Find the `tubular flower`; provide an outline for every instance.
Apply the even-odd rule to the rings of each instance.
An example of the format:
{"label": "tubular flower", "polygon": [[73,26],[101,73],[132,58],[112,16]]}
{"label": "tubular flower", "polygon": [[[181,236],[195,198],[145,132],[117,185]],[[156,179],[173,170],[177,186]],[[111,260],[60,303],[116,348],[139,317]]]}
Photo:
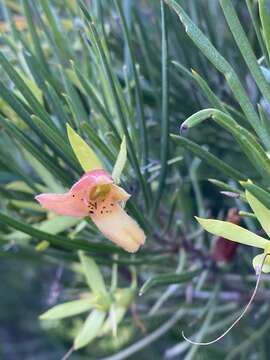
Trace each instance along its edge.
{"label": "tubular flower", "polygon": [[114,184],[111,176],[104,170],[93,170],[85,173],[78,182],[75,183],[67,193],[61,194],[41,194],[35,197],[42,207],[61,215],[65,215],[75,217],[82,217],[89,216],[105,237],[117,244],[129,252],[136,252],[145,241],[145,235],[143,231],[139,226],[124,210],[121,206],[121,202],[129,200],[130,195],[120,187]]}

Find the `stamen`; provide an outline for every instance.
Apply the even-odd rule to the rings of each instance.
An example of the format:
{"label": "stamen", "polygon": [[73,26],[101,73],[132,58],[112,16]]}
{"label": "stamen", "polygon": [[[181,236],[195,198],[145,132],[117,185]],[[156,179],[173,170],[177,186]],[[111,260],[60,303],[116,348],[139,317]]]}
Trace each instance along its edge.
{"label": "stamen", "polygon": [[108,194],[110,192],[111,186],[110,184],[104,184],[102,185],[98,185],[93,188],[92,189],[89,196],[91,200],[97,200],[97,199],[101,200],[105,198]]}
{"label": "stamen", "polygon": [[207,342],[197,342],[189,339],[185,336],[184,331],[182,331],[182,335],[185,340],[190,343],[194,345],[196,345],[205,346],[210,345],[220,340],[228,334],[241,319],[242,319],[249,309],[257,293],[262,273],[262,270],[265,263],[266,259],[270,254],[270,253],[267,253],[264,257],[262,263],[260,267],[256,269],[257,280],[256,283],[254,290],[250,299],[243,311],[240,315],[226,331],[215,339],[211,341]]}

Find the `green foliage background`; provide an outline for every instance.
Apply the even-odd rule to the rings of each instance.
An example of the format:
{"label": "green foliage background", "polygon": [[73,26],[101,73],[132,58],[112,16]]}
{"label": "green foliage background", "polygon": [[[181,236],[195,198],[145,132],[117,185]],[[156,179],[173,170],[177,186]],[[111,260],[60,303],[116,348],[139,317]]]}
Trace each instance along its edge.
{"label": "green foliage background", "polygon": [[[268,359],[267,347],[269,298],[268,281],[264,281],[252,311],[222,342],[209,347],[194,347],[181,338],[182,329],[199,341],[215,337],[234,320],[253,288],[255,278],[251,264],[255,250],[240,246],[232,261],[222,266],[213,259],[213,239],[203,232],[194,219],[194,215],[225,219],[228,209],[236,206],[242,213],[241,224],[253,231],[261,231],[245,200],[245,187],[270,209],[269,179],[270,175],[269,149],[270,145],[269,110],[270,20],[267,1],[198,0],[182,1],[127,0],[103,1],[3,0],[1,4],[0,69],[0,243],[1,267],[0,323],[0,355],[4,359],[60,359],[69,348],[83,320],[80,316],[61,321],[41,322],[37,316],[55,304],[74,299],[85,290],[85,283],[79,267],[77,251],[82,250],[97,261],[108,286],[113,272],[118,271],[118,287],[129,287],[135,272],[138,283],[132,304],[118,327],[118,336],[114,339],[110,333],[96,339],[89,346],[71,355],[75,359],[120,359],[141,357],[145,359],[231,359],[243,357],[250,359]],[[112,171],[124,134],[127,142],[128,159],[121,178],[121,185],[133,195],[126,208],[147,233],[147,244],[135,255],[130,255],[106,241],[89,220],[49,216],[33,199],[40,192],[65,192],[83,173],[67,139],[66,123],[70,124],[92,147],[106,165],[108,171]],[[180,125],[187,117],[190,130],[185,136],[179,135]],[[49,247],[40,251],[46,240]],[[230,192],[226,198],[220,190]]]}

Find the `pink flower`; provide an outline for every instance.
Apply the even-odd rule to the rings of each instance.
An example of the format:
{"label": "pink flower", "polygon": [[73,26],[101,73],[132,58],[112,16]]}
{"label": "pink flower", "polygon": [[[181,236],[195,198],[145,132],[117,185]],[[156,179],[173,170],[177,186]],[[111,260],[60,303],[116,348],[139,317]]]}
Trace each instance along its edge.
{"label": "pink flower", "polygon": [[124,210],[120,205],[122,201],[127,201],[130,196],[126,191],[114,184],[110,175],[104,170],[93,170],[84,174],[79,181],[75,183],[67,193],[63,194],[41,194],[34,197],[43,207],[60,215],[64,215],[76,217],[82,217],[89,216],[105,237],[114,242],[129,252],[136,252],[145,241],[145,235],[143,231],[139,226]]}

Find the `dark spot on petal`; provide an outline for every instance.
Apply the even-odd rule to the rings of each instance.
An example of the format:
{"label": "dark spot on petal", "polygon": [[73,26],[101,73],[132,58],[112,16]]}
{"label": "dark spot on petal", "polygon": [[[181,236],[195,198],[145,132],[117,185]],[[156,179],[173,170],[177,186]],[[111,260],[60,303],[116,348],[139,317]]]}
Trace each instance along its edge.
{"label": "dark spot on petal", "polygon": [[75,197],[75,195],[72,195],[72,197]]}
{"label": "dark spot on petal", "polygon": [[90,214],[94,214],[94,211],[89,211]]}

